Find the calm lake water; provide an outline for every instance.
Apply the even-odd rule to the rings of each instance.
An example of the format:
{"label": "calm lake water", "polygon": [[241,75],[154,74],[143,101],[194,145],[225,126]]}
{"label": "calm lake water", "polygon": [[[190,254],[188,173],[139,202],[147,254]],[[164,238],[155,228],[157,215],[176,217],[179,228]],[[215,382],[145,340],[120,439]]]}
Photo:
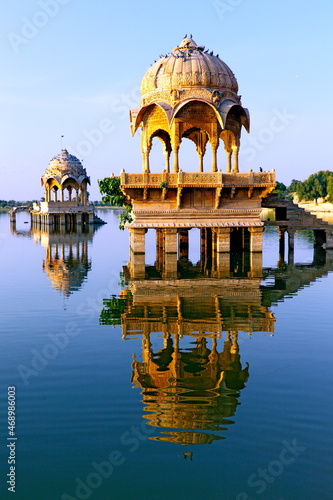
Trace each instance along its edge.
{"label": "calm lake water", "polygon": [[[128,233],[118,230],[117,210],[98,213],[108,224],[91,233],[80,235],[51,235],[29,231],[28,215],[19,213],[16,234],[10,231],[8,214],[0,214],[1,337],[0,390],[1,395],[0,498],[22,500],[167,500],[171,499],[270,500],[331,500],[333,496],[332,472],[333,468],[333,368],[333,252],[314,252],[312,233],[300,232],[296,234],[294,264],[279,262],[277,232],[272,228],[264,232],[263,277],[250,279],[243,270],[223,279],[200,278],[195,265],[200,255],[194,232],[190,231],[190,261],[183,269],[182,279],[172,283],[158,280],[154,274],[155,247],[153,234],[148,233],[147,263],[151,279],[128,283],[123,268],[128,262]],[[16,387],[16,441],[8,440],[7,387]],[[10,442],[14,442],[16,494],[8,491]]]}

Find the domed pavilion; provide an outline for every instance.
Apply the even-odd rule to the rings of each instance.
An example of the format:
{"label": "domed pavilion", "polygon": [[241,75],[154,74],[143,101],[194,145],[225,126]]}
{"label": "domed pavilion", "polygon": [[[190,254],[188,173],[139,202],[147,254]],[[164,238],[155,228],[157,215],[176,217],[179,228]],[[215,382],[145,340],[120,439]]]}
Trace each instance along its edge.
{"label": "domed pavilion", "polygon": [[60,154],[56,155],[50,162],[41,179],[41,183],[44,188],[45,197],[45,201],[34,205],[34,209],[31,215],[33,224],[51,226],[54,228],[65,225],[72,227],[77,225],[92,224],[95,222],[94,208],[89,202],[87,188],[90,183],[90,179],[85,169],[80,161],[75,156],[70,154],[66,149],[63,149]]}
{"label": "domed pavilion", "polygon": [[[185,37],[178,46],[150,66],[141,83],[141,99],[138,108],[130,110],[131,134],[141,131],[142,172],[137,174],[121,173],[121,188],[133,205],[133,222],[127,226],[131,233],[131,260],[133,276],[141,277],[144,273],[145,232],[150,228],[156,229],[157,247],[164,249],[166,273],[175,273],[178,266],[174,256],[179,250],[179,246],[186,247],[189,229],[198,227],[201,231],[201,245],[205,248],[211,248],[214,256],[228,252],[233,248],[259,254],[262,250],[263,223],[260,219],[261,199],[275,188],[275,172],[253,172],[241,173],[239,166],[239,152],[242,128],[249,132],[250,124],[249,111],[241,104],[236,77],[226,63],[216,54],[195,43],[192,37]],[[193,141],[198,157],[197,167],[191,172],[183,171],[179,152],[185,139]],[[161,142],[164,158],[162,172],[151,173],[150,156],[155,136]],[[204,159],[208,146],[211,151],[211,163],[207,168]],[[221,161],[218,155],[218,149],[224,147],[225,160]]]}

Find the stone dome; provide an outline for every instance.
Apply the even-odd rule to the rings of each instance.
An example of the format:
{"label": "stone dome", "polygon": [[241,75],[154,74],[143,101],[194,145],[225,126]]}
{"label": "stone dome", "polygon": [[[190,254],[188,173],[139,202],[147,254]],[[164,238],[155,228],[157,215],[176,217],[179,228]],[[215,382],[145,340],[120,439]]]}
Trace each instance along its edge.
{"label": "stone dome", "polygon": [[52,158],[42,178],[42,184],[46,183],[50,179],[56,179],[61,185],[66,179],[70,178],[74,179],[80,185],[84,179],[85,180],[90,183],[90,180],[85,169],[79,159],[73,155],[69,154],[67,150],[63,149],[61,153]]}
{"label": "stone dome", "polygon": [[192,38],[186,37],[182,41],[178,47],[174,48],[172,52],[162,57],[149,68],[144,77],[141,84],[141,92],[143,97],[155,91],[168,90],[187,88],[201,88],[213,90],[229,90],[237,94],[238,88],[237,80],[229,67],[219,57],[212,52],[204,51],[205,46],[198,46]]}

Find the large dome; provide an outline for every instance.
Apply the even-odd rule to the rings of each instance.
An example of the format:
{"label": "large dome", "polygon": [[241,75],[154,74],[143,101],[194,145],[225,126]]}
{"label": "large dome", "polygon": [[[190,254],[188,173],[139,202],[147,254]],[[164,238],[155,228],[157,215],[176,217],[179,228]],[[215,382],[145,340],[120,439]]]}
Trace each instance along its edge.
{"label": "large dome", "polygon": [[172,52],[162,57],[149,68],[142,81],[141,88],[141,92],[143,97],[155,91],[179,89],[184,88],[203,88],[212,90],[230,90],[237,94],[238,88],[237,80],[229,67],[220,59],[218,55],[213,55],[213,52],[204,51],[205,47],[197,45],[192,38],[186,37]]}
{"label": "large dome", "polygon": [[61,153],[52,158],[42,178],[42,185],[49,179],[55,179],[61,184],[66,178],[72,178],[76,180],[80,184],[85,179],[89,180],[85,169],[79,159],[73,155],[69,154],[67,150],[63,149]]}

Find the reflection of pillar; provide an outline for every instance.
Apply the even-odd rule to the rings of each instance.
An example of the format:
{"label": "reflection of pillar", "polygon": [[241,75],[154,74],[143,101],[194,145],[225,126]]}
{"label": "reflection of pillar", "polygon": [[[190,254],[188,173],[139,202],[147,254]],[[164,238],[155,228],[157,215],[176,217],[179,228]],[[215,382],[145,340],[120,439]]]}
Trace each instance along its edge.
{"label": "reflection of pillar", "polygon": [[279,226],[278,228],[279,238],[279,260],[280,262],[284,262],[285,256],[285,234],[286,228],[284,227]]}
{"label": "reflection of pillar", "polygon": [[230,150],[231,151],[226,151],[227,158],[226,171],[228,173],[232,172],[231,171],[232,166],[231,162],[232,156],[232,151]]}
{"label": "reflection of pillar", "polygon": [[131,278],[143,278],[145,275],[145,238],[146,228],[130,228],[130,262]]}
{"label": "reflection of pillar", "polygon": [[179,259],[188,259],[189,244],[188,242],[189,238],[188,231],[187,229],[182,229],[180,230],[179,231]]}
{"label": "reflection of pillar", "polygon": [[164,267],[163,271],[164,277],[172,278],[177,276],[177,228],[173,229],[163,229],[164,235]]}
{"label": "reflection of pillar", "polygon": [[250,233],[250,251],[253,252],[262,252],[262,248],[263,232],[264,229],[263,226],[253,226],[255,227],[250,227],[248,228]]}
{"label": "reflection of pillar", "polygon": [[262,252],[251,252],[250,255],[250,271],[248,274],[249,277],[261,277],[262,275]]}

